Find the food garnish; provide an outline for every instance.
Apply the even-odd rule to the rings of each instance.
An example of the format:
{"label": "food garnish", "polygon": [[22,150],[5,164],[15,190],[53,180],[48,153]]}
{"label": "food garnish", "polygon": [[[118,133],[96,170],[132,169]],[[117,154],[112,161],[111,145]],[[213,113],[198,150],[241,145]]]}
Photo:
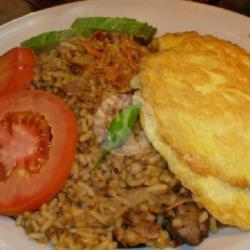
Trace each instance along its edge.
{"label": "food garnish", "polygon": [[113,32],[123,33],[142,38],[146,40],[147,41],[151,40],[154,35],[156,32],[156,28],[150,25],[145,22],[140,22],[135,19],[128,18],[122,17],[124,18],[116,17],[118,18],[106,17],[85,17],[83,18],[79,18],[75,20],[71,27],[83,36],[88,36],[94,32],[98,31]]}
{"label": "food garnish", "polygon": [[112,121],[108,129],[107,141],[104,145],[100,155],[97,159],[95,163],[94,168],[98,166],[101,162],[104,157],[112,150],[119,147],[124,143],[125,143],[128,138],[130,135],[135,125],[137,119],[139,115],[140,111],[142,105],[139,102],[138,104],[134,104],[130,106],[126,107],[120,112],[117,115]]}
{"label": "food garnish", "polygon": [[31,38],[26,40],[21,43],[21,46],[27,48],[31,48],[35,50],[36,52],[40,52],[46,49],[47,50],[51,49],[55,47],[62,41],[74,36],[75,34],[74,30],[70,29],[66,29],[68,30],[56,31],[46,32],[36,36],[32,37]]}
{"label": "food garnish", "polygon": [[0,57],[0,95],[16,90],[25,89],[30,83],[32,79],[35,66],[35,55],[32,49],[28,48],[13,48],[1,56]]}
{"label": "food garnish", "polygon": [[72,112],[60,98],[48,92],[26,90],[6,94],[0,98],[0,204],[0,214],[5,215],[14,215],[39,208],[45,202],[49,201],[62,187],[67,179],[75,157],[77,137],[76,121]]}

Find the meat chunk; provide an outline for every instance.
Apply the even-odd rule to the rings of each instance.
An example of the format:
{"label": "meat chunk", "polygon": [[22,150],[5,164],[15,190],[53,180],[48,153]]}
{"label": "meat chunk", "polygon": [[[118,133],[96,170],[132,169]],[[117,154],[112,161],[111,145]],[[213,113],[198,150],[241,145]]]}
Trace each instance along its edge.
{"label": "meat chunk", "polygon": [[204,210],[200,209],[195,205],[192,203],[187,203],[189,204],[184,204],[177,207],[174,214],[169,219],[168,217],[169,221],[167,228],[172,236],[175,240],[181,243],[187,243],[191,245],[198,245],[203,239],[203,238],[207,236],[209,228],[208,221],[209,220],[207,220],[200,222],[199,221],[201,215]]}
{"label": "meat chunk", "polygon": [[150,213],[140,212],[131,212],[128,217],[131,224],[134,228],[135,231],[139,234],[144,235],[149,239],[156,239],[159,235],[160,227],[156,222],[155,216]]}
{"label": "meat chunk", "polygon": [[150,213],[140,212],[131,210],[131,211],[124,215],[124,226],[123,228],[119,228],[115,231],[115,235],[117,239],[121,244],[125,246],[128,245],[134,245],[145,244],[147,241],[156,239],[159,237],[160,231],[160,227],[157,223],[155,217],[155,216]]}

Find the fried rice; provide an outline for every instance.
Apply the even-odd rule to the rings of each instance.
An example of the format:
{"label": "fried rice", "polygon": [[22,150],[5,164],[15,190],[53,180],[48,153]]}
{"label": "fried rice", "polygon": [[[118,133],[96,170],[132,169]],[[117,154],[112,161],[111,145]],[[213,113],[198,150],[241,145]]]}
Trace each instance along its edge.
{"label": "fried rice", "polygon": [[[93,165],[101,150],[101,142],[105,136],[105,130],[114,116],[123,107],[132,103],[134,90],[130,86],[131,79],[138,73],[140,61],[153,51],[145,45],[141,45],[130,36],[126,35],[98,32],[89,38],[77,37],[63,42],[55,49],[37,55],[36,71],[31,88],[49,91],[61,97],[73,111],[77,119],[78,127],[78,146],[76,158],[70,175],[64,187],[53,200],[45,204],[37,211],[24,213],[16,218],[16,224],[23,227],[29,237],[41,243],[52,245],[54,249],[61,250],[66,249],[81,250],[86,249],[109,250],[124,247],[144,245],[156,248],[175,246],[184,242],[192,244],[197,244],[207,235],[209,224],[216,228],[216,222],[201,206],[193,201],[192,196],[169,171],[167,163],[155,150],[146,139],[138,121],[134,130],[127,143],[119,150],[108,155],[95,169]],[[197,231],[196,236],[187,237],[187,230]]]}

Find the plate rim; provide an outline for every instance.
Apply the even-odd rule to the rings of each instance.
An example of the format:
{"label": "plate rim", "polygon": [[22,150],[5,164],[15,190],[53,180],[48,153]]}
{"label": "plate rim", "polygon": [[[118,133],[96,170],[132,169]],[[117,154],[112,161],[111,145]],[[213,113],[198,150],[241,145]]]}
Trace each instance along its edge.
{"label": "plate rim", "polygon": [[[0,26],[0,30],[5,29],[3,28],[8,28],[8,26],[24,21],[26,21],[25,19],[33,18],[37,16],[41,15],[47,12],[56,11],[60,11],[60,9],[64,9],[68,7],[74,7],[78,5],[84,5],[87,3],[98,2],[111,1],[113,0],[85,0],[83,1],[79,1],[68,3],[61,4],[59,5],[53,6],[43,9],[31,12],[24,15],[16,18],[5,23],[1,25]],[[250,17],[241,13],[240,13],[227,9],[217,6],[207,4],[198,2],[194,2],[189,0],[165,0],[167,5],[167,1],[170,2],[187,5],[194,6],[200,6],[200,8],[208,9],[211,10],[219,12],[227,13],[228,15],[232,15],[236,17],[244,19],[250,23]],[[135,0],[144,2],[148,0]],[[123,0],[115,0],[118,1],[125,1]]]}

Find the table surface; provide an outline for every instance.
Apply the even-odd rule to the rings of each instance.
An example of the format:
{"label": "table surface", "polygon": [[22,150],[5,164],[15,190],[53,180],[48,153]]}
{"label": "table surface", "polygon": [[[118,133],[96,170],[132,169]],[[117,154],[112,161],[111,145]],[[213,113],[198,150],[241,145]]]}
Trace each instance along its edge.
{"label": "table surface", "polygon": [[[0,0],[0,25],[19,17],[34,11],[40,7],[44,7],[45,5],[46,0]],[[210,0],[210,2],[219,2],[218,6],[230,9],[250,16],[250,0],[224,0],[212,1]],[[44,3],[36,6],[31,4],[32,2],[35,3],[35,2]],[[209,2],[209,0],[194,0],[192,1],[205,2]],[[65,2],[68,0],[54,0],[54,2],[61,2]],[[50,0],[50,2],[53,2],[53,1]]]}

